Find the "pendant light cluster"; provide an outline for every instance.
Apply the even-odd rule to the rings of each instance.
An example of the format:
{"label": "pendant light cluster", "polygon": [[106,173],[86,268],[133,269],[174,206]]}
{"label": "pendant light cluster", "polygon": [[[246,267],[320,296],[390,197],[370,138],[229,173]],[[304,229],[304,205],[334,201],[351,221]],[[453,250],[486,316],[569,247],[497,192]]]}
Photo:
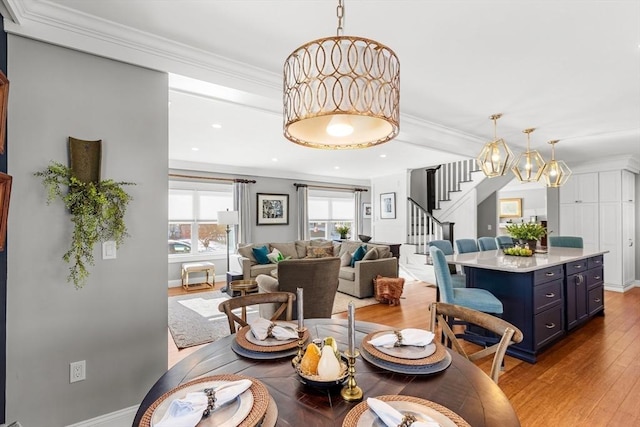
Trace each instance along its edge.
{"label": "pendant light cluster", "polygon": [[296,49],[286,60],[284,66],[284,136],[294,143],[309,147],[327,149],[342,149],[365,148],[384,143],[396,137],[399,132],[399,60],[391,49],[373,40],[359,37],[343,36],[344,2],[339,0],[337,10],[338,24],[336,36],[311,41]]}
{"label": "pendant light cluster", "polygon": [[523,133],[527,134],[527,149],[516,159],[504,140],[497,137],[496,128],[496,122],[503,115],[495,114],[489,117],[494,123],[494,139],[486,143],[476,160],[479,166],[488,178],[506,175],[509,168],[521,182],[537,182],[543,177],[547,187],[560,187],[566,182],[571,174],[571,171],[564,161],[555,161],[555,145],[559,140],[549,141],[552,146],[552,158],[550,162],[546,163],[538,151],[530,149],[530,135],[536,128],[524,129]]}

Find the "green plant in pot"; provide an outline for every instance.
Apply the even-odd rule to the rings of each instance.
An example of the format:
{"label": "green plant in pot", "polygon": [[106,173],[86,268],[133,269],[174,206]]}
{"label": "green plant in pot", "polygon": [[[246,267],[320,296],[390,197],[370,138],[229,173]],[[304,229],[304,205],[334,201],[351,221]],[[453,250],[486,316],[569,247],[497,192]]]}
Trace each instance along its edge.
{"label": "green plant in pot", "polygon": [[510,236],[515,240],[519,240],[523,245],[528,244],[531,249],[535,248],[538,240],[547,234],[547,229],[538,223],[530,222],[523,222],[507,225],[506,228]]}
{"label": "green plant in pot", "polygon": [[[63,202],[71,214],[71,220],[74,225],[70,249],[63,255],[63,259],[71,265],[68,281],[73,282],[77,289],[85,285],[89,274],[87,269],[87,265],[94,265],[93,247],[97,242],[110,240],[115,241],[118,248],[128,234],[124,219],[126,208],[132,197],[121,187],[136,184],[128,182],[116,182],[112,180],[101,180],[97,182],[83,182],[74,175],[72,169],[53,160],[47,168],[34,174],[40,178],[48,193],[47,204],[58,198]],[[68,187],[68,191],[64,192],[64,187]]]}
{"label": "green plant in pot", "polygon": [[350,230],[350,226],[346,224],[340,224],[342,225],[338,225],[335,227],[336,231],[340,234],[340,238],[342,239],[346,239],[348,234]]}

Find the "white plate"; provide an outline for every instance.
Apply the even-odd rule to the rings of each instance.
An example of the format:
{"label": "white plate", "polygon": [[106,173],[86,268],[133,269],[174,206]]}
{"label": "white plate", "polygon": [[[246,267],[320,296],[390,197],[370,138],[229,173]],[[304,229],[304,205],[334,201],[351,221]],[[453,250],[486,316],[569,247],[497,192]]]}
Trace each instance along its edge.
{"label": "white plate", "polygon": [[395,363],[380,359],[372,355],[363,347],[361,350],[361,355],[363,359],[377,367],[393,372],[410,375],[429,375],[441,372],[449,367],[452,361],[452,357],[448,351],[446,351],[444,359],[433,364],[427,365],[412,365]]}
{"label": "white plate", "polygon": [[[253,408],[254,398],[252,392],[248,389],[239,396],[233,402],[228,404],[200,421],[197,425],[199,427],[234,427],[241,423],[249,414]],[[193,392],[202,391],[206,388],[214,388],[231,381],[208,381],[194,384],[181,389],[168,396],[154,411],[151,420],[152,427],[161,421],[169,406],[173,400],[184,398],[188,393]]]}
{"label": "white plate", "polygon": [[[455,422],[443,414],[432,408],[417,403],[406,401],[384,401],[390,406],[404,414],[410,414],[415,416],[418,421],[428,421],[424,417],[424,415],[430,417],[434,420],[439,423],[441,427],[456,427]],[[387,427],[371,409],[367,409],[362,414],[358,420],[357,427]]]}
{"label": "white plate", "polygon": [[[299,338],[293,338],[286,340],[278,340],[272,337],[269,337],[264,340],[260,340],[256,338],[252,331],[248,329],[245,335],[246,340],[251,343],[255,345],[264,346],[278,346],[284,344],[290,343],[297,340]],[[290,322],[276,321],[275,323],[278,325],[291,327],[295,331],[297,325]]]}
{"label": "white plate", "polygon": [[413,346],[403,346],[387,348],[385,347],[374,347],[379,351],[390,356],[404,359],[408,359],[412,360],[425,358],[430,356],[435,353],[436,349],[436,345],[432,343],[428,345],[423,347]]}

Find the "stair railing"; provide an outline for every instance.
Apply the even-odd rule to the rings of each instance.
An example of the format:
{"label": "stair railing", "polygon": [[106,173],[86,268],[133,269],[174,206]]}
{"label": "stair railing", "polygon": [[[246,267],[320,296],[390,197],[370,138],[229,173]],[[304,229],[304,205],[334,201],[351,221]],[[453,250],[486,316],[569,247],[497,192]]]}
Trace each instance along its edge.
{"label": "stair railing", "polygon": [[474,158],[461,161],[443,164],[438,168],[435,174],[435,209],[440,209],[440,203],[443,201],[449,201],[451,192],[460,191],[460,184],[464,182],[468,182],[472,181],[472,173],[480,170]]}
{"label": "stair railing", "polygon": [[411,244],[416,246],[416,253],[428,254],[428,242],[432,240],[440,240],[442,239],[453,240],[453,229],[454,223],[446,222],[441,222],[431,214],[412,198],[408,197],[407,201],[408,205],[407,211],[409,216],[408,221],[408,229],[407,243]]}

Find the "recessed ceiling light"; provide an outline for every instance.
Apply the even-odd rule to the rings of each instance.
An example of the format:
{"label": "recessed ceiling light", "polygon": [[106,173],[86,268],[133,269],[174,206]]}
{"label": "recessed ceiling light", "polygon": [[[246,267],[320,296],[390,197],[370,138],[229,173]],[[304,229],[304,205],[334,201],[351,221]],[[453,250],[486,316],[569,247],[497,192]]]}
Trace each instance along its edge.
{"label": "recessed ceiling light", "polygon": [[382,158],[386,158],[387,155],[385,154],[380,154],[379,157]]}
{"label": "recessed ceiling light", "polygon": [[334,166],[335,171],[336,170],[340,169],[340,167],[338,166]]}
{"label": "recessed ceiling light", "polygon": [[276,158],[272,158],[273,163],[274,162],[277,162],[279,160]]}
{"label": "recessed ceiling light", "polygon": [[217,123],[216,123],[212,124],[212,126],[213,128],[218,129],[222,128],[222,125]]}
{"label": "recessed ceiling light", "polygon": [[197,147],[192,147],[192,151],[199,151],[199,148]]}

